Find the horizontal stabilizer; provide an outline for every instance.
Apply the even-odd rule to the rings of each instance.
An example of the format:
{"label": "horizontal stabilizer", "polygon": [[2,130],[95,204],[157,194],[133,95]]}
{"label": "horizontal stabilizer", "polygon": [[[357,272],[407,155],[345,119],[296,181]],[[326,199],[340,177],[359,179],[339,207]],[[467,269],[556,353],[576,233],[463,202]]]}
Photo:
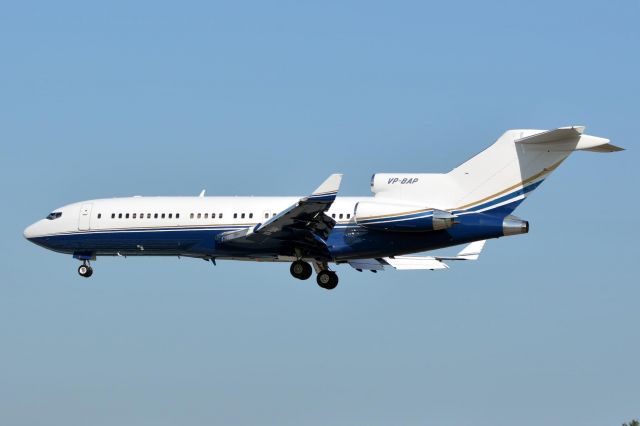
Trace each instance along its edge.
{"label": "horizontal stabilizer", "polygon": [[620,151],[624,149],[608,143],[609,139],[584,134],[585,126],[573,126],[554,129],[555,130],[544,131],[515,140],[515,143],[529,145],[538,145],[553,151],[572,151],[581,150],[604,153]]}
{"label": "horizontal stabilizer", "polygon": [[579,138],[583,133],[586,127],[582,126],[572,126],[570,127],[564,127],[546,131],[543,131],[517,140],[514,142],[520,143],[531,144],[538,143],[542,144],[547,143],[552,143],[564,140]]}
{"label": "horizontal stabilizer", "polygon": [[583,150],[594,152],[605,153],[624,151],[625,149],[614,145],[612,144],[607,143],[602,145],[601,145],[590,148],[584,148]]}

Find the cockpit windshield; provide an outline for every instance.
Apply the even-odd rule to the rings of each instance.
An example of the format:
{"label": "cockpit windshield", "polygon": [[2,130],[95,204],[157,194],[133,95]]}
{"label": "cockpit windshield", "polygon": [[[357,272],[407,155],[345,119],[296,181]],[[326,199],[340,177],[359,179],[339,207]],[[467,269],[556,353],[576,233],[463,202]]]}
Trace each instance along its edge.
{"label": "cockpit windshield", "polygon": [[52,212],[45,218],[49,220],[54,220],[61,217],[62,213],[63,212]]}

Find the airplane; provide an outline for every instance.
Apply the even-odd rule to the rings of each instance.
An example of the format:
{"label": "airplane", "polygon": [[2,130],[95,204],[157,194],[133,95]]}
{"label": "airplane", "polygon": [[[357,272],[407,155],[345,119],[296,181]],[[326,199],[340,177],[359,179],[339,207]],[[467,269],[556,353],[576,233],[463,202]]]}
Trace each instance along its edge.
{"label": "airplane", "polygon": [[[208,197],[204,191],[195,197],[133,197],[88,200],[63,206],[24,229],[25,239],[55,252],[70,254],[82,263],[77,270],[80,276],[89,277],[94,273],[90,262],[101,256],[180,256],[204,259],[215,264],[217,260],[237,260],[289,262],[291,276],[301,280],[309,279],[315,268],[317,285],[329,291],[338,285],[338,277],[328,264],[347,264],[359,271],[378,272],[386,268],[435,270],[449,268],[445,261],[476,260],[487,239],[523,234],[529,232],[529,222],[512,215],[514,211],[573,151],[610,152],[623,151],[606,139],[585,134],[583,125],[547,130],[516,129],[506,131],[494,144],[447,173],[376,173],[371,178],[372,197],[337,197],[342,175],[333,173],[310,195],[302,197]],[[457,256],[418,256],[414,254],[469,243]]]}

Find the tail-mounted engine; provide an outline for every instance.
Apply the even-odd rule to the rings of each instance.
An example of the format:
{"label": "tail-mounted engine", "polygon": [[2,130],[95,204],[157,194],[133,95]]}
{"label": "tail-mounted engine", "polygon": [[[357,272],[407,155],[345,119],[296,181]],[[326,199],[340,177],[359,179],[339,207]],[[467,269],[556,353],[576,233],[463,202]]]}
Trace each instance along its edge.
{"label": "tail-mounted engine", "polygon": [[356,223],[361,226],[371,229],[390,231],[432,231],[446,229],[454,225],[455,216],[448,212],[431,208],[420,208],[414,205],[409,205],[367,201],[356,203],[354,214]]}

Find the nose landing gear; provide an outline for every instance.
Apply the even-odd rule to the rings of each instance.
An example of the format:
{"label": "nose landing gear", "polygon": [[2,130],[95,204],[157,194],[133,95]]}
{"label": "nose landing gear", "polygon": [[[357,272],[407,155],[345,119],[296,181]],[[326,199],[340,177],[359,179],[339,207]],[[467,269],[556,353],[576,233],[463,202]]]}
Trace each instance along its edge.
{"label": "nose landing gear", "polygon": [[79,266],[78,271],[79,275],[83,277],[87,278],[91,277],[93,273],[93,269],[87,261],[84,261],[82,265]]}

